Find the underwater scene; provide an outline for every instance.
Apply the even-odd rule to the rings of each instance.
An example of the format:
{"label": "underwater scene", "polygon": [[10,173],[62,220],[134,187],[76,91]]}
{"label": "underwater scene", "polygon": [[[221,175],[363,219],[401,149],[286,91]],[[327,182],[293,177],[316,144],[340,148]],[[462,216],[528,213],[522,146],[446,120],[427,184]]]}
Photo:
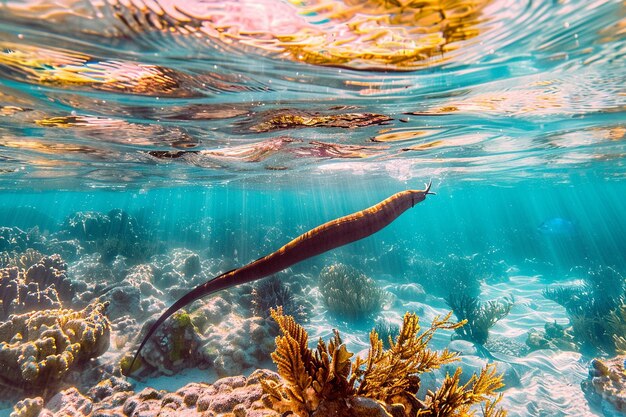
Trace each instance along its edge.
{"label": "underwater scene", "polygon": [[418,417],[626,416],[626,2],[615,0],[0,0],[0,417]]}

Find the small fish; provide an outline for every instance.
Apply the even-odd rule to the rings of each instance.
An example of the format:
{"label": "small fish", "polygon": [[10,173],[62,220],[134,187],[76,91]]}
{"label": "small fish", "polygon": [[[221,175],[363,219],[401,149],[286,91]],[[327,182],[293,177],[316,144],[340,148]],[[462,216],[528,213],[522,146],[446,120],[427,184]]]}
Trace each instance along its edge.
{"label": "small fish", "polygon": [[576,232],[576,228],[575,223],[567,219],[559,217],[555,217],[547,220],[542,223],[538,227],[539,232],[545,235],[564,236],[573,236]]}

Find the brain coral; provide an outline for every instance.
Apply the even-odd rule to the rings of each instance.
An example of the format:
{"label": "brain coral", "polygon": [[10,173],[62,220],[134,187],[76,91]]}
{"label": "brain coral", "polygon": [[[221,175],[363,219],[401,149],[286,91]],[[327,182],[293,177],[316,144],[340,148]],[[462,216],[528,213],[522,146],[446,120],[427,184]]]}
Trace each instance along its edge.
{"label": "brain coral", "polygon": [[79,311],[63,309],[39,311],[12,315],[9,320],[0,323],[0,368],[5,379],[19,386],[28,386],[32,388],[42,387],[51,381],[61,379],[76,363],[102,355],[109,347],[110,325],[105,315],[106,304],[94,303]]}

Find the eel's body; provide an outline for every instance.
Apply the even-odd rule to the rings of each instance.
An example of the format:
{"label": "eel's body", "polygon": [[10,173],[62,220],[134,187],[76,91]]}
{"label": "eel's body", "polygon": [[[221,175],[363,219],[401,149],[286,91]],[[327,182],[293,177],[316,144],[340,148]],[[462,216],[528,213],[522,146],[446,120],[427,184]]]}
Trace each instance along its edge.
{"label": "eel's body", "polygon": [[205,283],[195,288],[178,300],[161,315],[150,328],[139,346],[127,371],[129,373],[143,347],[160,325],[174,313],[191,302],[208,295],[227,288],[259,279],[278,272],[304,260],[366,237],[386,227],[404,212],[425,199],[427,194],[435,194],[429,191],[432,184],[428,184],[424,190],[408,190],[397,193],[373,206],[363,210],[325,223],[297,237],[276,251],[244,266],[224,273]]}

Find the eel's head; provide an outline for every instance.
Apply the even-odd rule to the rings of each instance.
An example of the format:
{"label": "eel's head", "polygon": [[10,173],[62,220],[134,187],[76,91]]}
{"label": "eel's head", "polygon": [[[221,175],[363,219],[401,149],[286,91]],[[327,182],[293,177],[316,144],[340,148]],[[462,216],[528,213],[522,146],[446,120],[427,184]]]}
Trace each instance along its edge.
{"label": "eel's head", "polygon": [[425,184],[425,189],[423,190],[411,190],[412,206],[422,201],[424,201],[427,195],[435,195],[436,193],[430,191],[432,183],[432,181],[431,181],[427,184]]}

